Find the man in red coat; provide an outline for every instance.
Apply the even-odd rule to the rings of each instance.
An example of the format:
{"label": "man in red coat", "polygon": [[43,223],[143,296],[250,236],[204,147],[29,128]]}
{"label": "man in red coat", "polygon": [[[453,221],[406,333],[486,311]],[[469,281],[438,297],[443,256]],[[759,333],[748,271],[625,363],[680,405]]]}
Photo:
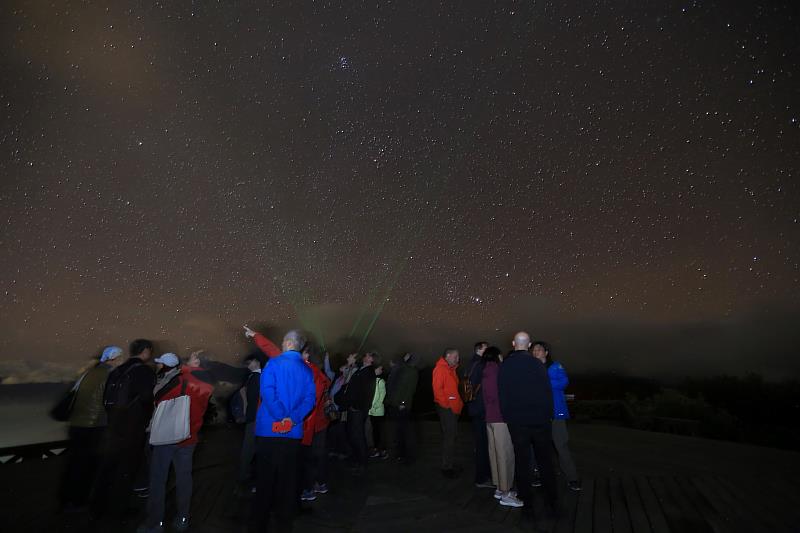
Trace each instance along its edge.
{"label": "man in red coat", "polygon": [[448,349],[437,362],[433,370],[432,381],[433,395],[443,434],[442,455],[442,474],[449,479],[459,476],[460,468],[454,465],[455,444],[458,418],[463,407],[463,403],[458,390],[459,380],[456,369],[459,363],[459,352],[455,349]]}
{"label": "man in red coat", "polygon": [[173,526],[176,531],[186,531],[189,526],[189,514],[192,491],[192,457],[206,410],[213,391],[212,379],[209,372],[202,367],[202,358],[199,352],[194,352],[189,358],[186,364],[181,366],[176,354],[165,354],[154,361],[171,368],[172,377],[165,381],[157,383],[154,393],[154,402],[157,407],[159,403],[187,394],[190,399],[190,413],[189,418],[190,434],[188,438],[175,444],[155,445],[152,449],[150,472],[150,494],[147,507],[147,520],[136,532],[143,533],[159,533],[164,531],[164,515],[166,486],[170,465],[174,465],[176,485],[177,513]]}

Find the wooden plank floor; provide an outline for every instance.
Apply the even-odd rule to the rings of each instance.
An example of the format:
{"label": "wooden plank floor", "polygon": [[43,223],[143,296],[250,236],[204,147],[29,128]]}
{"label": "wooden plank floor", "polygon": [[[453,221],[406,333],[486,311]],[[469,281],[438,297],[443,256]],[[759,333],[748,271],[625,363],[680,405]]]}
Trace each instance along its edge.
{"label": "wooden plank floor", "polygon": [[[720,443],[662,435],[631,433],[629,429],[570,426],[575,458],[583,477],[583,491],[570,492],[563,477],[558,478],[560,503],[557,518],[546,519],[541,488],[534,489],[533,519],[526,518],[520,509],[502,508],[493,497],[493,490],[474,488],[468,425],[460,427],[457,455],[465,470],[457,480],[445,479],[438,471],[440,438],[436,423],[419,424],[420,459],[410,467],[388,459],[371,462],[364,476],[352,476],[341,461],[330,459],[330,492],[304,505],[294,524],[296,532],[366,532],[391,533],[527,531],[558,533],[800,532],[800,494],[794,481],[800,473],[800,454],[726,444],[727,464],[719,457],[703,462],[703,454],[714,454]],[[235,495],[234,480],[241,432],[236,428],[217,428],[207,433],[195,456],[192,532],[243,532],[254,498]],[[55,493],[63,456],[42,461],[1,466],[0,511],[5,518],[1,531],[90,531],[86,518],[80,515],[61,515],[56,512]],[[99,523],[94,531],[120,533],[133,532],[143,517],[143,503],[132,498],[131,502],[141,510],[126,521]],[[784,468],[762,470],[730,467],[760,453],[765,465],[782,464]],[[618,442],[631,454],[631,461],[608,462]],[[174,489],[167,497],[167,520],[174,515]]]}

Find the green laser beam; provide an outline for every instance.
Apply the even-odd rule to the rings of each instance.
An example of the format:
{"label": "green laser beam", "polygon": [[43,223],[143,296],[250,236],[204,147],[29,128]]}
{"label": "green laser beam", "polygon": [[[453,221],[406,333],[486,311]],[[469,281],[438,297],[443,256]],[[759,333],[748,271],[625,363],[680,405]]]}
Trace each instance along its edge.
{"label": "green laser beam", "polygon": [[358,351],[362,349],[373,329],[386,304],[389,299],[389,297],[408,261],[408,257],[404,256],[400,266],[396,271],[392,281],[386,291],[382,300],[365,333],[359,346]]}

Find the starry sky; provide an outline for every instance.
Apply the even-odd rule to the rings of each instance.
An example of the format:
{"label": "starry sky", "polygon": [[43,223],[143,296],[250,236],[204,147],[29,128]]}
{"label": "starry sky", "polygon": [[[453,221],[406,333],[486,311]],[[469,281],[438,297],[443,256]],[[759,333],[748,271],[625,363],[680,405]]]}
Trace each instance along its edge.
{"label": "starry sky", "polygon": [[800,229],[800,16],[792,2],[618,1],[172,2],[144,4],[11,0],[2,7],[0,80],[0,212],[4,225],[0,250],[0,375],[40,369],[44,365],[75,366],[103,346],[148,336],[179,352],[201,346],[227,362],[248,349],[239,330],[243,322],[279,332],[289,326],[303,326],[328,347],[349,334],[358,345],[390,353],[412,348],[432,357],[451,344],[467,351],[481,337],[506,347],[516,327],[552,341],[567,369],[648,375],[759,372],[776,379],[799,375]]}

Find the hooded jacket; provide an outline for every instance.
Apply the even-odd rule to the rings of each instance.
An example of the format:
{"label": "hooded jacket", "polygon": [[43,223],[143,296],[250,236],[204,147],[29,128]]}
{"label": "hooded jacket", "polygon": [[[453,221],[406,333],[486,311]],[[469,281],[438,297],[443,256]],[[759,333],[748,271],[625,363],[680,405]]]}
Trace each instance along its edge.
{"label": "hooded jacket", "polygon": [[[261,403],[257,412],[255,433],[257,437],[287,438],[301,440],[303,435],[303,421],[315,406],[316,392],[312,370],[305,364],[300,353],[296,351],[287,351],[270,359],[262,371],[260,381],[260,391]],[[291,419],[292,427],[287,433],[273,432],[273,424],[286,418]]]}
{"label": "hooded jacket", "polygon": [[208,375],[203,369],[196,367],[182,366],[176,376],[157,391],[154,402],[155,405],[167,400],[175,398],[181,395],[183,383],[186,383],[185,394],[190,397],[190,437],[176,444],[180,447],[195,445],[198,441],[198,435],[203,423],[203,418],[213,391],[213,385],[206,380]]}
{"label": "hooded jacket", "polygon": [[445,409],[450,409],[456,414],[460,414],[463,408],[463,403],[458,390],[459,379],[456,370],[457,367],[450,367],[445,358],[441,357],[437,362],[434,368],[432,376],[432,383],[434,399],[436,404]]}

